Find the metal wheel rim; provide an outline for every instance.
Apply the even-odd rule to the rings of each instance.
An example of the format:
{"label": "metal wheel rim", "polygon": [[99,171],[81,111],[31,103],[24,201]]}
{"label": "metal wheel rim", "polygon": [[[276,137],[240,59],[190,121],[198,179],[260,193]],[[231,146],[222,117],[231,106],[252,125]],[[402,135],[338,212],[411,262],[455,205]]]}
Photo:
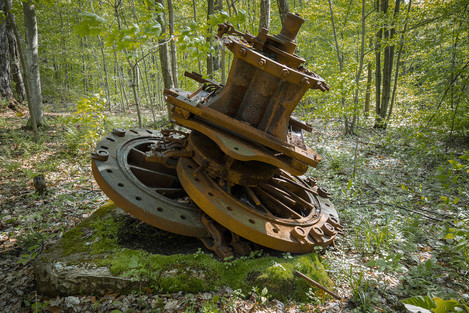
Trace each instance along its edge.
{"label": "metal wheel rim", "polygon": [[[135,165],[130,166],[128,160],[129,155],[137,148],[159,142],[164,138],[160,132],[152,130],[132,129],[128,131],[117,129],[97,144],[97,148],[92,155],[92,166],[93,174],[99,186],[111,200],[124,210],[135,217],[151,225],[164,230],[182,235],[198,237],[205,237],[209,236],[200,219],[200,210],[195,204],[184,203],[179,199],[172,199],[157,192],[148,185],[148,181],[161,179],[161,175],[156,175],[144,183],[135,173]],[[143,164],[142,168],[146,169],[147,164]]]}
{"label": "metal wheel rim", "polygon": [[240,200],[233,197],[204,172],[200,171],[194,177],[194,173],[198,167],[197,163],[187,158],[180,158],[177,169],[180,182],[188,194],[199,207],[213,219],[231,231],[255,243],[277,250],[296,253],[305,253],[313,251],[315,246],[328,246],[333,242],[340,227],[336,210],[329,199],[319,196],[314,196],[317,200],[320,207],[317,217],[313,215],[306,219],[294,221],[286,219],[267,218],[261,214],[253,210]]}

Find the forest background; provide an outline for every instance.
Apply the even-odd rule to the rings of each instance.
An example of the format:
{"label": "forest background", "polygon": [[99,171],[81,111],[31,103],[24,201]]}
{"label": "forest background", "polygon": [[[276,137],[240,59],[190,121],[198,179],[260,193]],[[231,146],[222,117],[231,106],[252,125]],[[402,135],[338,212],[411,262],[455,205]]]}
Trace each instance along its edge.
{"label": "forest background", "polygon": [[[229,21],[240,30],[256,34],[260,27],[268,27],[273,35],[279,32],[286,12],[295,12],[306,20],[297,37],[298,54],[307,60],[305,66],[324,78],[332,88],[329,92],[308,91],[293,114],[315,125],[315,130],[308,140],[324,157],[323,168],[313,174],[320,177],[335,192],[338,206],[345,208],[343,214],[352,239],[348,244],[359,262],[386,274],[398,273],[402,266],[415,278],[400,281],[403,289],[400,298],[418,295],[467,301],[468,255],[469,229],[467,225],[469,153],[469,97],[468,78],[469,56],[469,1],[378,0],[374,1],[250,0],[167,1],[159,0],[22,1],[0,0],[0,97],[2,112],[15,112],[1,117],[3,190],[7,190],[6,182],[12,184],[15,173],[23,173],[14,182],[22,190],[36,173],[57,173],[57,163],[38,167],[37,153],[47,154],[50,145],[59,143],[66,156],[59,160],[77,165],[83,175],[88,174],[82,159],[94,148],[94,144],[114,126],[160,128],[169,124],[168,112],[162,93],[164,88],[197,89],[197,83],[185,77],[184,71],[197,72],[216,81],[226,82],[232,55],[215,39],[217,24]],[[48,232],[40,229],[42,217],[34,217],[35,224],[21,229],[23,216],[10,207],[20,199],[27,202],[35,199],[30,192],[18,197],[6,196],[1,210],[3,242],[21,237],[29,244],[13,246],[31,257],[21,264],[28,263],[44,246],[31,244],[31,238]],[[358,266],[346,276],[358,307],[376,306],[364,279],[358,279],[364,270]],[[401,208],[430,210],[430,219]],[[436,278],[449,280],[456,285],[437,288]],[[421,229],[420,224],[433,221],[429,229]],[[411,229],[422,231],[409,240]],[[431,255],[422,259],[421,254],[429,250]],[[11,224],[19,228],[9,232]],[[419,257],[409,257],[409,250]],[[365,222],[371,215],[373,222]]]}

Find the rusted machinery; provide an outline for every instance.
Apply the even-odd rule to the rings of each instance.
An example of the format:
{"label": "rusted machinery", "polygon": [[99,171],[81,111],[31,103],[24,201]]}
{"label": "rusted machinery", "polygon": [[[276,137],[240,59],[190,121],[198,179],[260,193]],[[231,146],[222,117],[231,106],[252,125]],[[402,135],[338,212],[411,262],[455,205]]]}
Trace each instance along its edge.
{"label": "rusted machinery", "polygon": [[101,188],[117,205],[142,221],[170,232],[200,238],[206,246],[222,258],[234,255],[244,255],[250,252],[249,241],[276,250],[297,253],[311,252],[315,246],[325,247],[333,243],[341,228],[337,214],[326,190],[318,186],[314,180],[304,176],[309,166],[316,167],[322,157],[305,145],[302,131],[311,131],[311,126],[292,117],[291,113],[308,89],[328,90],[329,86],[317,75],[302,66],[305,60],[294,54],[296,47],[295,38],[304,20],[290,13],[279,35],[270,35],[265,28],[256,36],[236,31],[231,24],[219,24],[218,37],[234,56],[227,83],[223,85],[203,78],[199,74],[185,72],[187,76],[201,83],[201,87],[193,92],[165,90],[166,99],[172,106],[172,119],[188,131],[169,129],[160,131],[136,129],[125,130],[116,129],[99,143],[92,157],[93,174]]}

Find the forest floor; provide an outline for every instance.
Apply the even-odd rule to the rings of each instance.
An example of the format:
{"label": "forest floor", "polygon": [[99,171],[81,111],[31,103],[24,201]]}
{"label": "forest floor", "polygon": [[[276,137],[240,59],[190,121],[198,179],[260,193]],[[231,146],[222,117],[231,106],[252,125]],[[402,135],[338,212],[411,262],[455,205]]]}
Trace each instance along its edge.
{"label": "forest floor", "polygon": [[[32,262],[38,253],[55,243],[66,230],[70,229],[108,201],[92,178],[89,157],[91,146],[81,145],[85,130],[67,123],[61,114],[48,114],[48,127],[42,130],[39,142],[33,142],[31,131],[24,129],[25,116],[0,107],[0,312],[215,312],[219,311],[244,312],[405,312],[401,300],[414,296],[438,297],[446,300],[453,299],[461,303],[469,303],[469,254],[467,248],[469,237],[469,200],[467,164],[459,157],[469,150],[468,141],[458,140],[448,147],[444,141],[437,141],[438,136],[429,132],[424,133],[408,127],[395,127],[385,131],[374,131],[370,127],[359,129],[359,137],[343,137],[338,122],[319,120],[313,122],[314,131],[306,137],[309,145],[318,151],[324,159],[316,170],[308,172],[330,191],[344,227],[344,236],[337,241],[337,245],[322,252],[324,266],[336,286],[335,291],[345,298],[344,302],[316,297],[312,294],[310,303],[283,303],[275,299],[261,300],[259,293],[244,295],[228,289],[215,293],[187,294],[147,294],[59,297],[50,299],[37,293],[32,270]],[[36,194],[31,180],[37,173],[45,173],[48,193],[42,196]],[[126,127],[125,123],[115,122],[113,126]]]}

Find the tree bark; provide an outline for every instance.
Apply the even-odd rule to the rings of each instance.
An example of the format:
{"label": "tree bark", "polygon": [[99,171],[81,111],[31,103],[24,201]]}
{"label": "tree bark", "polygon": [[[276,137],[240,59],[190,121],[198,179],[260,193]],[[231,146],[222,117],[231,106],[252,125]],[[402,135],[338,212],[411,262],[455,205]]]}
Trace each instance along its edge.
{"label": "tree bark", "polygon": [[[385,25],[379,31],[377,41],[378,39],[376,59],[377,67],[376,65],[377,80],[377,104],[376,111],[377,115],[374,128],[386,129],[387,125],[387,116],[389,104],[391,96],[391,89],[392,75],[394,56],[394,44],[387,44],[384,49],[383,70],[383,76],[382,87],[381,84],[381,76],[380,65],[381,61],[380,57],[379,42],[382,38],[386,42],[392,41],[395,34],[395,23],[400,7],[400,0],[396,0],[393,19],[390,27]],[[383,15],[386,15],[389,8],[389,0],[380,0],[379,9]],[[382,92],[381,96],[381,100],[378,100],[379,92]],[[381,90],[378,89],[379,86]]]}
{"label": "tree bark", "polygon": [[[0,101],[5,101],[9,103],[12,101],[13,95],[11,86],[10,75],[10,55],[9,42],[7,34],[7,24],[6,20],[0,21]],[[4,12],[6,11],[6,6],[4,0],[0,0],[0,10]]]}
{"label": "tree bark", "polygon": [[289,10],[288,1],[286,0],[277,0],[277,3],[282,24],[283,25],[286,19],[287,15],[290,11]]}
{"label": "tree bark", "polygon": [[264,28],[269,29],[270,25],[270,19],[271,1],[269,0],[261,0],[260,7],[260,14],[259,29],[259,33],[263,27]]}
{"label": "tree bark", "polygon": [[[159,43],[159,52],[161,71],[163,80],[164,88],[166,89],[170,89],[174,87],[173,82],[173,78],[168,48],[168,45],[166,41],[162,39]],[[158,20],[162,27],[162,33],[166,32],[166,25],[165,14],[160,14]],[[167,105],[167,115],[170,122],[172,120],[171,107],[168,103]],[[157,0],[157,2],[161,4],[164,8],[164,0]]]}
{"label": "tree bark", "polygon": [[38,32],[35,8],[32,0],[27,2],[23,2],[23,9],[25,28],[25,42],[26,46],[25,57],[25,67],[27,74],[27,79],[28,89],[30,94],[29,99],[31,105],[30,110],[31,118],[30,120],[31,124],[36,124],[36,126],[40,126],[44,124],[44,116],[42,100],[42,95],[38,54]]}
{"label": "tree bark", "polygon": [[174,10],[173,1],[171,0],[167,0],[168,9],[169,27],[169,32],[171,39],[170,43],[171,65],[172,72],[173,84],[175,88],[178,88],[178,77],[177,58],[177,54],[174,36],[175,31],[174,18]]}
{"label": "tree bark", "polygon": [[370,104],[371,93],[372,73],[372,64],[373,63],[369,62],[367,67],[368,75],[367,73],[366,91],[365,102],[364,113],[367,118],[369,116]]}
{"label": "tree bark", "polygon": [[397,88],[399,72],[400,62],[401,57],[404,45],[404,36],[406,32],[410,15],[409,15],[412,2],[412,0],[409,0],[407,14],[405,23],[404,28],[401,34],[399,51],[397,56],[395,73],[392,93],[390,107],[387,115],[387,119],[388,123],[392,114],[395,98]]}
{"label": "tree bark", "polygon": [[[208,53],[207,58],[207,75],[212,79],[213,79],[214,67],[214,56],[210,53]],[[208,0],[207,3],[207,20],[209,19],[212,14],[214,14],[215,7],[214,0]],[[210,49],[212,47],[211,40],[212,42],[212,38],[213,37],[209,36],[206,39],[206,41],[209,42]],[[213,28],[209,28],[209,33],[211,33]]]}
{"label": "tree bark", "polygon": [[16,95],[17,99],[21,102],[26,100],[26,94],[25,87],[22,74],[20,59],[18,48],[18,43],[15,36],[14,29],[14,25],[11,25],[10,19],[7,19],[7,33],[10,51],[10,71],[12,78],[15,83]]}

